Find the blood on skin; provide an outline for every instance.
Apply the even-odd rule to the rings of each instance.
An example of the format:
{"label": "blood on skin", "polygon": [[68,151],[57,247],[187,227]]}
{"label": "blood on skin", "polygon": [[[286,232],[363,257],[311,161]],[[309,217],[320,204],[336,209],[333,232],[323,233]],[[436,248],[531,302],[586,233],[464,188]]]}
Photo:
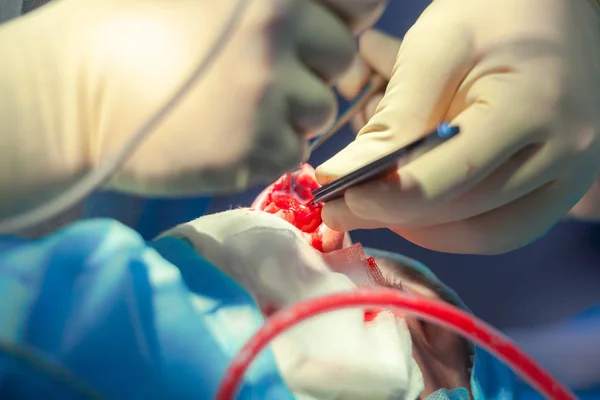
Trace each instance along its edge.
{"label": "blood on skin", "polygon": [[[264,192],[259,197],[254,205],[258,209],[278,216],[295,226],[304,233],[312,247],[322,252],[324,251],[322,221],[321,215],[323,203],[313,204],[312,191],[320,187],[314,176],[314,170],[307,164],[303,164],[300,170],[293,173],[286,174],[279,179]],[[368,269],[374,285],[383,285],[384,279],[374,259],[365,255],[360,245],[351,248],[330,250],[325,256],[333,271],[342,272],[348,268],[363,268]],[[364,317],[364,322],[372,322],[382,310],[365,310]],[[263,307],[263,312],[267,317],[276,311],[275,307],[267,305]]]}
{"label": "blood on skin", "polygon": [[286,174],[278,180],[271,186],[264,199],[258,206],[259,209],[272,214],[276,214],[285,220],[289,222],[305,233],[311,234],[311,245],[319,251],[323,251],[323,240],[322,233],[318,231],[322,223],[321,215],[322,207],[322,203],[315,204],[311,201],[313,200],[312,191],[320,187],[317,181],[313,178],[309,172],[310,166],[304,164],[299,171]]}

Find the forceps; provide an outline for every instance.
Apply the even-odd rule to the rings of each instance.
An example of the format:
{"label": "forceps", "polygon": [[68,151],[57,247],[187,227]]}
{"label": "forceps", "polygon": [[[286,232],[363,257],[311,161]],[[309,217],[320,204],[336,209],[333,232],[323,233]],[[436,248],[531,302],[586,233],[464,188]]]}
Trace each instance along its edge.
{"label": "forceps", "polygon": [[380,177],[394,167],[406,164],[417,156],[429,150],[447,140],[457,135],[460,131],[459,126],[453,126],[447,123],[442,123],[435,129],[423,137],[416,140],[403,147],[368,164],[345,176],[331,182],[312,192],[313,198],[310,204],[315,204],[319,202],[326,202],[343,197],[345,191],[349,188],[373,179]]}
{"label": "forceps", "polygon": [[347,108],[338,118],[332,127],[325,133],[312,141],[309,147],[311,153],[338,132],[364,107],[370,98],[384,88],[387,83],[384,78],[374,74],[358,95],[353,100]]}
{"label": "forceps", "polygon": [[[382,176],[393,167],[406,164],[417,156],[429,150],[443,142],[457,135],[460,131],[459,126],[452,126],[447,123],[443,123],[431,132],[407,145],[364,166],[349,174],[321,187],[312,192],[313,196],[311,203],[326,202],[342,197],[348,188]],[[313,141],[310,145],[310,154],[336,133],[352,119],[366,104],[371,97],[385,87],[386,81],[381,77],[375,74],[374,75],[335,123],[327,132]]]}

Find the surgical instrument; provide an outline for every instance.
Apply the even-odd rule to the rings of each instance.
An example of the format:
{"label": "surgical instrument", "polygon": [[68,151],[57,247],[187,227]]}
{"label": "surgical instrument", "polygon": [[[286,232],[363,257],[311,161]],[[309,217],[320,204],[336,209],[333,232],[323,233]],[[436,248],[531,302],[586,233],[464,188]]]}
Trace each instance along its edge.
{"label": "surgical instrument", "polygon": [[429,133],[423,137],[416,140],[403,147],[368,164],[312,192],[313,196],[312,203],[327,202],[342,197],[347,189],[372,179],[378,178],[395,166],[406,164],[420,152],[428,150],[457,135],[460,131],[459,126],[452,126],[447,123],[442,123]]}
{"label": "surgical instrument", "polygon": [[362,110],[373,95],[379,92],[386,86],[387,82],[386,80],[378,75],[374,74],[358,95],[353,100],[346,110],[340,115],[332,127],[327,132],[313,140],[310,145],[310,154],[329,139],[348,123],[360,110]]}

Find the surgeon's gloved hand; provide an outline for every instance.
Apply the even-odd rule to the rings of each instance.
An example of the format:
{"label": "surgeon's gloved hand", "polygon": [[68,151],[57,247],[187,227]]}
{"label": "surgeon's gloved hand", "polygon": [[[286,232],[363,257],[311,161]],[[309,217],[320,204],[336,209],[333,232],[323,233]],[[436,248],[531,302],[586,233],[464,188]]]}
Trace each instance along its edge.
{"label": "surgeon's gloved hand", "polygon": [[[310,320],[285,333],[272,344],[278,367],[290,388],[300,399],[362,399],[415,398],[423,391],[423,382],[418,366],[412,357],[411,337],[405,322],[385,311],[372,322],[365,324],[363,310],[351,309],[324,315]],[[297,228],[277,216],[260,211],[238,209],[222,213],[206,216],[179,226],[164,235],[187,239],[202,255],[248,290],[265,314],[303,300],[337,292],[355,290],[356,286],[345,275],[331,272],[319,252],[310,246]]]}
{"label": "surgeon's gloved hand", "polygon": [[594,184],[583,198],[571,209],[570,214],[573,218],[589,221],[600,221],[600,175]]}
{"label": "surgeon's gloved hand", "polygon": [[389,0],[315,0],[323,4],[336,12],[349,27],[354,34],[359,34],[374,25],[383,13]]}
{"label": "surgeon's gloved hand", "polygon": [[[351,66],[336,83],[338,91],[345,99],[349,101],[356,98],[375,73],[389,82],[393,73],[396,60],[402,41],[375,29],[371,29],[359,36],[359,51]],[[385,93],[385,88],[378,93],[372,95],[363,108],[351,119],[351,126],[357,132],[361,130],[375,113],[377,107]]]}
{"label": "surgeon's gloved hand", "polygon": [[[0,176],[0,188],[10,187],[15,204],[25,198],[41,201],[116,154],[147,119],[158,111],[208,52],[221,33],[235,6],[235,1],[125,0],[65,0],[49,4],[32,13],[2,25],[0,29],[0,126],[4,171]],[[251,0],[230,40],[216,60],[172,114],[140,145],[124,168],[110,183],[111,187],[128,192],[155,195],[179,195],[243,189],[253,180],[272,179],[302,159],[307,137],[326,128],[335,117],[336,101],[330,85],[349,65],[355,51],[351,32],[365,27],[380,14],[385,0],[355,0],[349,3],[336,0]]]}
{"label": "surgeon's gloved hand", "polygon": [[[446,119],[461,126],[461,134],[431,152],[416,159],[384,179],[348,190],[344,198],[326,205],[323,214],[324,223],[337,230],[387,227],[416,244],[437,251],[486,254],[505,252],[522,246],[542,235],[570,210],[590,188],[599,175],[600,163],[600,22],[597,5],[590,1],[540,0],[508,0],[492,4],[471,0],[436,0],[423,14],[401,43],[371,32],[360,41],[364,60],[352,69],[354,75],[342,80],[341,90],[350,96],[370,68],[391,80],[373,115],[361,130],[355,142],[316,170],[321,184],[349,172],[414,140]],[[390,62],[391,54],[399,47],[396,57]]]}

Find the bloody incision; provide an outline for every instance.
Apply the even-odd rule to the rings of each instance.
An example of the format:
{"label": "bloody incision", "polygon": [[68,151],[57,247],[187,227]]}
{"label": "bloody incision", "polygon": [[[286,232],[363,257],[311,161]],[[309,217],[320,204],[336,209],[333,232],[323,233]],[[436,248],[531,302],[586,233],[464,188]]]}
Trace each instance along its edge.
{"label": "bloody incision", "polygon": [[321,214],[322,208],[322,203],[316,204],[312,202],[312,191],[320,187],[314,176],[314,172],[308,164],[303,164],[300,170],[293,173],[289,173],[283,176],[268,188],[264,196],[256,206],[259,209],[272,214],[275,214],[297,227],[302,232],[311,236],[311,245],[319,251],[323,251],[323,236],[320,228],[322,224]]}
{"label": "bloody incision", "polygon": [[[309,164],[303,164],[300,170],[284,175],[261,193],[253,204],[254,208],[276,215],[297,227],[307,239],[312,247],[322,252],[324,259],[334,272],[342,273],[350,278],[357,287],[376,287],[387,286],[384,278],[372,257],[368,257],[360,244],[355,244],[349,247],[342,248],[344,233],[334,232],[323,224],[321,216],[323,203],[313,204],[312,191],[320,187],[315,176],[314,170]],[[364,316],[365,322],[372,322],[381,310],[366,310]],[[265,306],[262,311],[267,316],[276,311],[275,307]]]}
{"label": "bloody incision", "polygon": [[318,186],[317,183],[307,179],[298,173],[288,173],[273,185],[272,189],[268,197],[270,204],[263,210],[274,214],[281,211],[281,217],[292,223],[303,232],[310,233],[315,231],[322,222],[321,217],[321,204],[312,204],[312,191],[311,187]]}

